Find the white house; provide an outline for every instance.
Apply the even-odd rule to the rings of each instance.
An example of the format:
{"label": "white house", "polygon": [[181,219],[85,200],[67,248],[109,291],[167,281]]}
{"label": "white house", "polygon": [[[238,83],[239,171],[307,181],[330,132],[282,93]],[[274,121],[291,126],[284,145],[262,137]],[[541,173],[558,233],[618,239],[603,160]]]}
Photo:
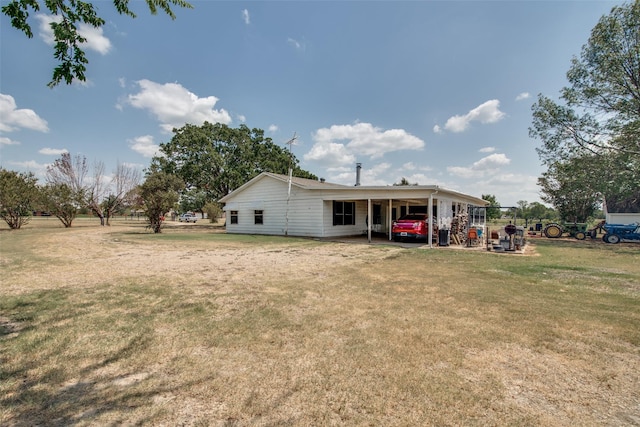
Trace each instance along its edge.
{"label": "white house", "polygon": [[370,242],[372,233],[385,233],[391,241],[392,221],[407,213],[430,213],[431,220],[436,219],[440,228],[447,229],[458,213],[468,213],[471,224],[484,229],[485,223],[484,207],[489,204],[485,200],[432,185],[400,186],[350,186],[294,177],[289,182],[289,176],[264,172],[219,200],[224,206],[226,214],[226,229],[228,233],[276,235],[327,238],[367,234]]}

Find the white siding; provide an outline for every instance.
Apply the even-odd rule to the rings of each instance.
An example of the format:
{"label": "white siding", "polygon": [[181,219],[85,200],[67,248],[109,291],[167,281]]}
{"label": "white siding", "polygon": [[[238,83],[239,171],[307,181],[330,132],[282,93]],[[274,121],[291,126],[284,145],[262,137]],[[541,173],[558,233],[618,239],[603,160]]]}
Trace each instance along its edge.
{"label": "white siding", "polygon": [[367,209],[367,201],[356,201],[355,204],[356,208],[355,213],[355,225],[333,225],[333,200],[325,200],[323,203],[324,207],[323,224],[323,230],[322,237],[330,237],[351,236],[363,234],[367,227],[366,223]]}
{"label": "white siding", "polygon": [[[400,216],[400,207],[415,204],[428,205],[429,198],[436,192],[440,192],[441,202],[437,197],[433,198],[434,204],[439,205],[438,214],[439,218],[446,218],[451,215],[451,205],[470,199],[482,204],[486,202],[471,197],[437,188],[399,187],[348,187],[328,184],[326,185],[306,180],[294,180],[289,201],[287,202],[288,185],[286,176],[265,173],[250,181],[223,199],[227,216],[227,232],[245,234],[285,235],[311,237],[334,237],[360,235],[367,232],[368,198],[375,204],[381,204],[382,223],[372,231],[383,231],[387,234],[389,228],[388,208],[389,200],[393,199],[393,207],[397,208],[397,215]],[[348,202],[355,202],[355,225],[333,225],[333,200]],[[255,210],[263,210],[263,224],[255,224]],[[238,211],[238,224],[230,224],[230,211]],[[441,197],[445,194],[451,197]]]}
{"label": "white siding", "polygon": [[[322,219],[322,205],[321,200],[311,197],[308,191],[292,186],[291,195],[287,206],[287,197],[288,187],[287,183],[269,178],[264,178],[244,190],[227,202],[228,207],[227,218],[230,218],[229,210],[238,210],[238,224],[231,224],[227,221],[227,229],[228,233],[251,234],[284,235],[287,228],[286,216],[288,216],[288,235],[320,237],[319,232]],[[255,224],[254,214],[256,209],[261,209],[263,213],[263,224]]]}
{"label": "white siding", "polygon": [[606,219],[607,223],[614,224],[625,224],[640,223],[640,213],[606,213]]}

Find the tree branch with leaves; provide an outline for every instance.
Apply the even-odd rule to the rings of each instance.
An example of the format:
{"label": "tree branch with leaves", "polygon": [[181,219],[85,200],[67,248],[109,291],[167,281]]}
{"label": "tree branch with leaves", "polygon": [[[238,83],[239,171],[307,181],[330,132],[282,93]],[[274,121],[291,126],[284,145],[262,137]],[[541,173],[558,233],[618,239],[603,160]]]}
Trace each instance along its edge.
{"label": "tree branch with leaves", "polygon": [[[44,8],[56,18],[50,23],[54,37],[54,56],[58,62],[53,72],[52,80],[48,83],[48,87],[54,87],[63,82],[70,84],[75,80],[86,81],[86,66],[89,62],[82,46],[87,40],[83,37],[78,28],[79,24],[86,24],[99,29],[105,24],[105,20],[99,16],[93,3],[77,0],[13,0],[1,7],[2,13],[10,18],[12,26],[23,33],[29,38],[34,37],[29,21],[31,12],[40,12]],[[152,16],[157,14],[159,9],[163,11],[174,20],[176,18],[171,6],[186,8],[192,8],[191,4],[183,0],[145,0]],[[129,7],[129,0],[113,0],[113,4],[119,14],[135,18],[135,14]]]}

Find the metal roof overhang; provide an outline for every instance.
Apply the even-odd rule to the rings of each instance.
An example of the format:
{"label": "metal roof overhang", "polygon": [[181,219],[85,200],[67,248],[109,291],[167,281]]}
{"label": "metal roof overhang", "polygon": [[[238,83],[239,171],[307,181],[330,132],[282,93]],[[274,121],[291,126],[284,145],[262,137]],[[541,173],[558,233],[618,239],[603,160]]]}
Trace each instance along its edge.
{"label": "metal roof overhang", "polygon": [[335,189],[313,189],[318,191],[322,191],[322,200],[333,200],[399,200],[410,203],[420,204],[433,197],[437,199],[439,196],[454,201],[482,207],[489,205],[487,201],[467,195],[435,186],[423,186],[371,187],[359,186],[359,187]]}

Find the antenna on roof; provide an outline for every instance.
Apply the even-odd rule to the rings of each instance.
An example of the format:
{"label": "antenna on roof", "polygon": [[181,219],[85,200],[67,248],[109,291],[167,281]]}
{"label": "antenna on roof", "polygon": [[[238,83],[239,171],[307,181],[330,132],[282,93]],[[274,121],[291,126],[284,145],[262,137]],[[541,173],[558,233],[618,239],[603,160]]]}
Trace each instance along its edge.
{"label": "antenna on roof", "polygon": [[294,134],[292,138],[286,142],[285,141],[285,145],[289,145],[289,149],[291,152],[291,146],[295,144],[295,140],[296,141],[298,137],[297,136],[295,131]]}
{"label": "antenna on roof", "polygon": [[298,137],[297,138],[296,132],[294,132],[293,137],[284,144],[288,146],[289,154],[289,169],[291,170],[293,165],[293,161],[292,146],[296,144],[295,143]]}
{"label": "antenna on roof", "polygon": [[291,192],[292,176],[293,161],[292,148],[297,138],[295,131],[293,137],[288,141],[284,144],[289,146],[289,152],[290,156],[289,160],[288,181],[288,189],[286,205],[285,216],[285,226],[284,235],[288,237],[288,213],[290,196]]}

